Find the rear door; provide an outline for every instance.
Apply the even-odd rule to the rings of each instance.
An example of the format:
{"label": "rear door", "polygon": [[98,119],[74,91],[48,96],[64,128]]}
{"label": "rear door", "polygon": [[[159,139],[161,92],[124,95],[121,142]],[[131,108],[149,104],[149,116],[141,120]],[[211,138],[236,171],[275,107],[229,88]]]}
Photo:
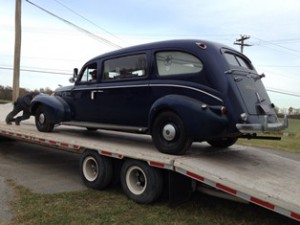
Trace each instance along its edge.
{"label": "rear door", "polygon": [[254,69],[251,63],[245,58],[239,55],[229,52],[225,52],[225,56],[227,60],[232,68],[229,72],[228,76],[232,76],[238,89],[249,114],[251,115],[255,115],[274,114],[274,110],[262,81],[263,75],[259,75]]}

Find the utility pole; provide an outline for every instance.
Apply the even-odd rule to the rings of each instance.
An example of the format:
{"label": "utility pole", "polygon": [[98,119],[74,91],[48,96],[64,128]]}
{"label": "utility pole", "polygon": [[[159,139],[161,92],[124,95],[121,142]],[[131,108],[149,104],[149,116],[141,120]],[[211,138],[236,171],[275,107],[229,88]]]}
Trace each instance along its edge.
{"label": "utility pole", "polygon": [[15,15],[15,38],[14,57],[14,62],[13,81],[13,95],[12,100],[15,102],[19,95],[19,90],[20,70],[20,65],[21,45],[21,1],[23,0],[16,0]]}
{"label": "utility pole", "polygon": [[246,35],[240,35],[241,37],[234,42],[234,45],[240,45],[241,53],[243,53],[244,47],[245,46],[252,46],[252,45],[244,43],[246,42],[244,41],[250,38],[250,36]]}

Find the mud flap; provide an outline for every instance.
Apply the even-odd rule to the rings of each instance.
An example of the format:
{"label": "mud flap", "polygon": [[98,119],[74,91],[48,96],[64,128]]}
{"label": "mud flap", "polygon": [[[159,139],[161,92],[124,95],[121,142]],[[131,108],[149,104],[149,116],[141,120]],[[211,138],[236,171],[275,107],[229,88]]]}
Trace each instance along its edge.
{"label": "mud flap", "polygon": [[192,179],[175,172],[170,171],[168,172],[169,188],[169,205],[171,206],[175,206],[189,200],[193,192]]}

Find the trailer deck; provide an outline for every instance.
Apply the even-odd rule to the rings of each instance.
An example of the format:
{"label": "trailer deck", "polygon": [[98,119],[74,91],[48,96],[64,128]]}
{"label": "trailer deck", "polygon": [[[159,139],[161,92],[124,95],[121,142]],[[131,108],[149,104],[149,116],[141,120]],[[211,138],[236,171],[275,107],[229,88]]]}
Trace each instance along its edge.
{"label": "trailer deck", "polygon": [[209,186],[225,192],[229,194],[258,205],[291,218],[300,222],[300,162],[269,153],[261,151],[257,149],[235,145],[226,150],[215,149],[205,144],[197,143],[193,145],[186,155],[180,156],[162,154],[155,148],[151,140],[150,136],[104,131],[91,132],[81,128],[63,126],[57,127],[53,133],[42,133],[37,131],[32,120],[23,122],[21,126],[7,125],[3,122],[0,122],[0,136],[6,137],[39,145],[48,146],[58,149],[74,152],[80,154],[88,149],[97,151],[102,155],[119,159],[131,158],[146,161],[150,166],[177,172]]}

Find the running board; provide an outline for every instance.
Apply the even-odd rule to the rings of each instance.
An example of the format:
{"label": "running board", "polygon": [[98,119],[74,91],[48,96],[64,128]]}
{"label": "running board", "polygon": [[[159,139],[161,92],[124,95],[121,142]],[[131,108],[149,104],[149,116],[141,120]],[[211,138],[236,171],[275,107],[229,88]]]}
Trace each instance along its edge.
{"label": "running board", "polygon": [[67,122],[62,122],[63,125],[67,125],[74,126],[90,128],[97,129],[111,130],[118,131],[124,131],[134,133],[141,133],[145,134],[147,132],[147,128],[145,127],[124,126],[120,126],[109,124],[94,123],[90,122],[76,121],[71,121]]}

